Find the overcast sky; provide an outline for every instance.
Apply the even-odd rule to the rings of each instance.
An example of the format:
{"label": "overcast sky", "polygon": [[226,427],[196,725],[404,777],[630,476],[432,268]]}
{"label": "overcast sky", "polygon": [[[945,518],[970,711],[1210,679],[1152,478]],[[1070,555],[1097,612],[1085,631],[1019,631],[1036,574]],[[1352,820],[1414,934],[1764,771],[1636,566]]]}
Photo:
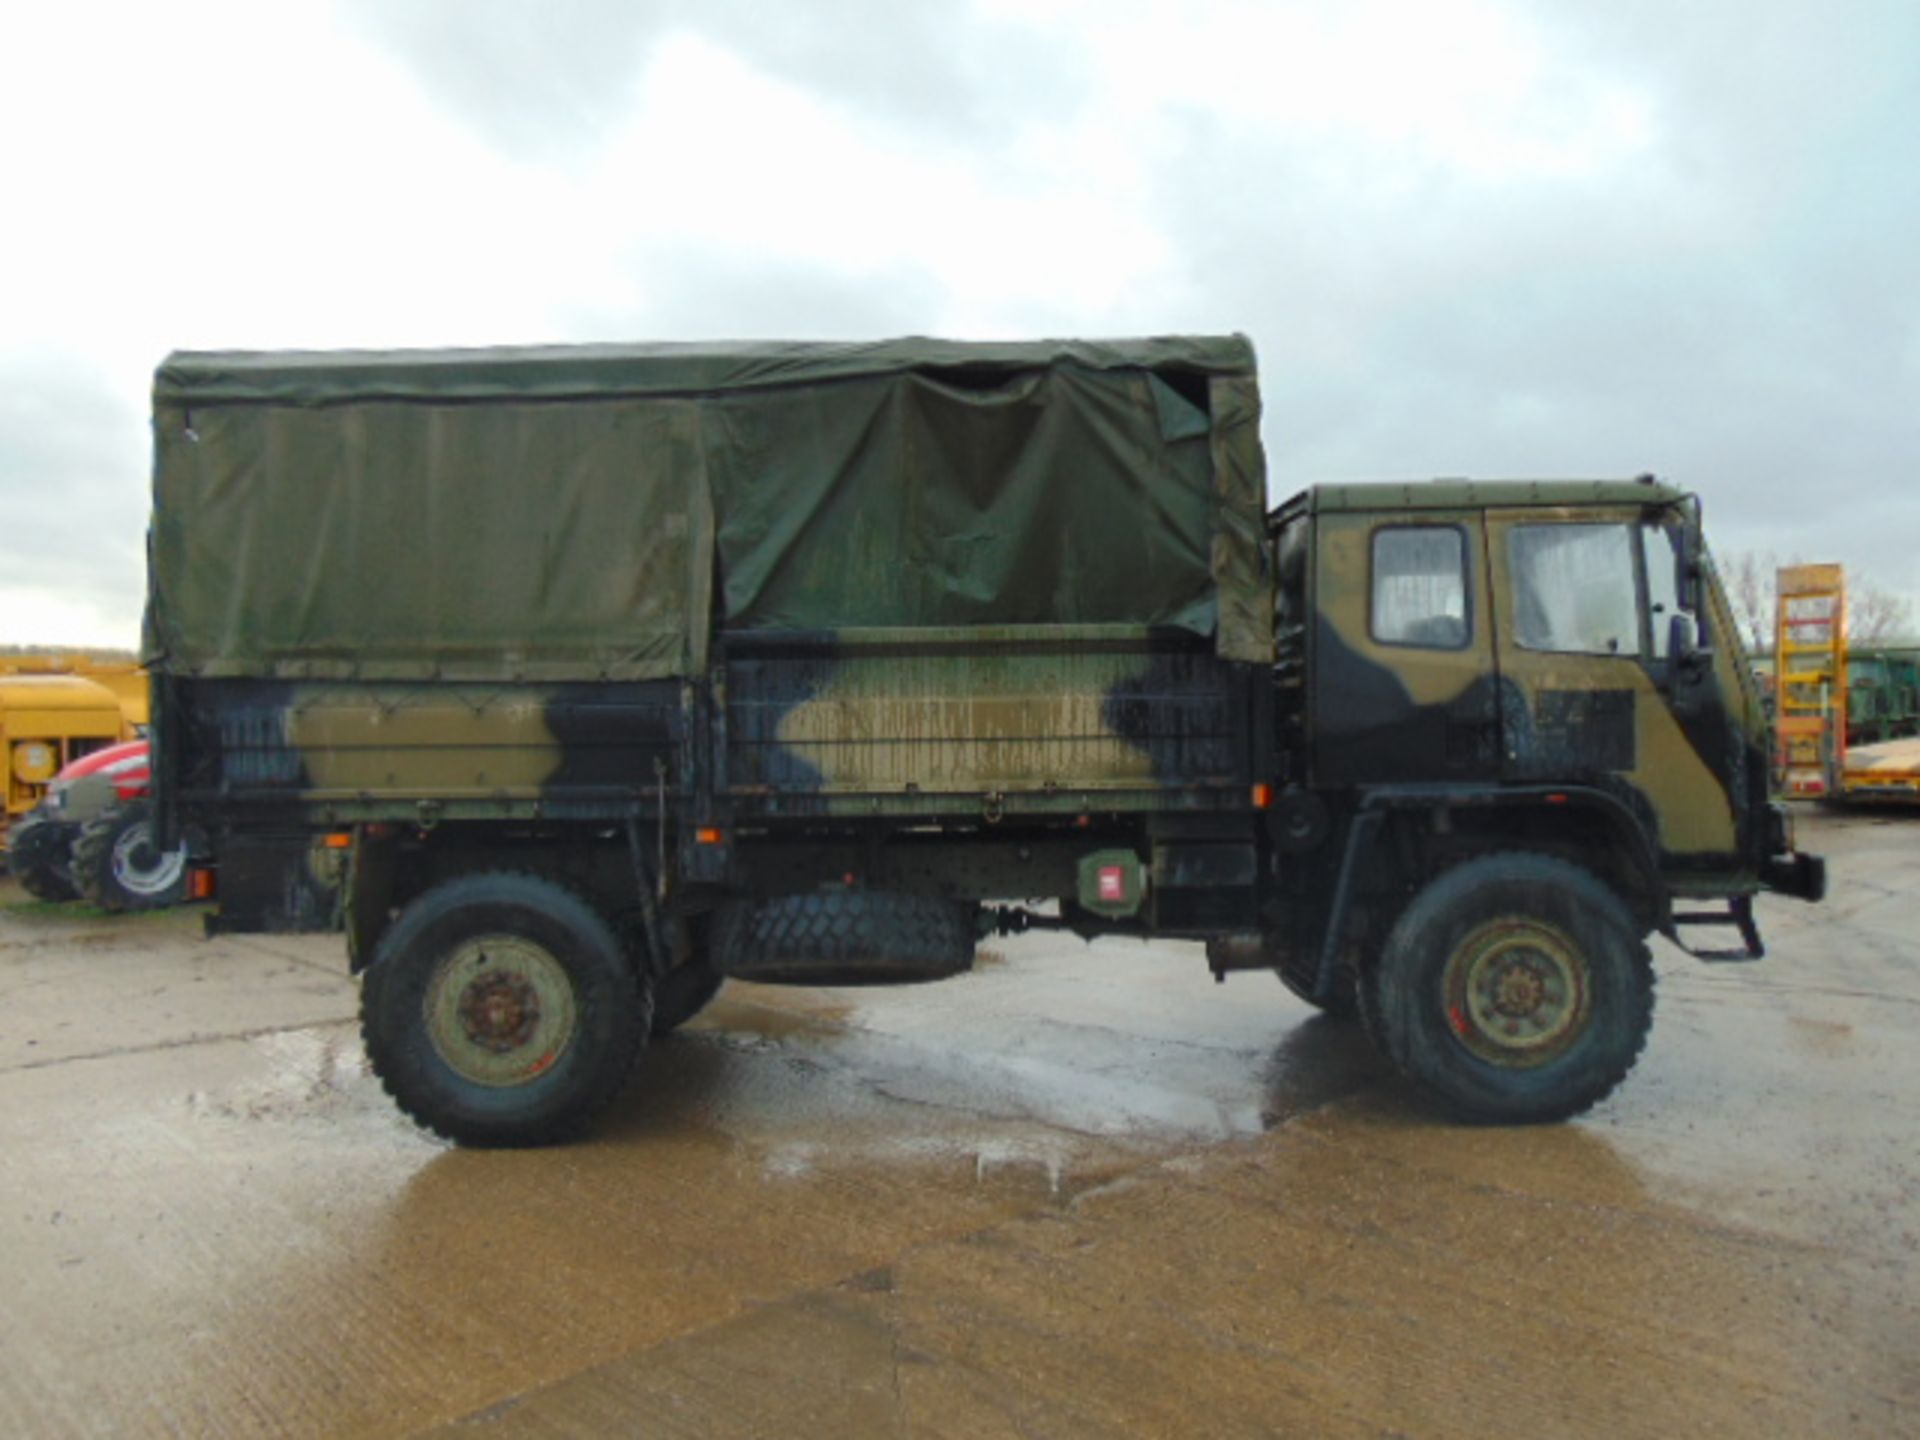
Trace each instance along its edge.
{"label": "overcast sky", "polygon": [[69,5],[0,1],[0,641],[134,645],[144,582],[150,372],[168,350],[714,338],[1015,337],[1246,331],[1260,350],[1272,497],[1321,479],[1660,474],[1703,494],[1715,545],[1839,561],[1888,588],[1920,597],[1920,12],[1915,0],[1609,0],[1603,4],[1476,0],[1131,3],[1127,0],[365,0]]}

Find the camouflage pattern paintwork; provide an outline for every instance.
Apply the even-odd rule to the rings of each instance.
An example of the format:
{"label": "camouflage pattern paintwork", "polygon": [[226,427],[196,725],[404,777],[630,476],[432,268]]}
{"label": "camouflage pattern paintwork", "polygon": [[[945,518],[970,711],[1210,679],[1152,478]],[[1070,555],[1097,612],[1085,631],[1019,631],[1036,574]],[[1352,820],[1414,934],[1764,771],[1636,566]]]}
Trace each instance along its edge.
{"label": "camouflage pattern paintwork", "polygon": [[[1490,608],[1479,511],[1445,510],[1335,512],[1319,516],[1312,565],[1315,667],[1312,686],[1314,760],[1313,779],[1321,785],[1497,779],[1498,710],[1487,620]],[[1466,555],[1468,643],[1458,650],[1379,643],[1373,636],[1370,612],[1373,537],[1378,530],[1415,523],[1447,528],[1462,536]]]}
{"label": "camouflage pattern paintwork", "polygon": [[183,683],[182,800],[295,817],[303,824],[460,819],[609,818],[666,811],[722,819],[954,814],[970,817],[1244,804],[1249,779],[1246,709],[1263,668],[1223,661],[1195,646],[1126,627],[1064,628],[1046,639],[975,634],[752,637],[715,670],[711,688],[662,682],[570,686],[203,681]]}
{"label": "camouflage pattern paintwork", "polygon": [[[1632,763],[1602,766],[1597,778],[1625,788],[1635,810],[1652,818],[1652,832],[1663,856],[1693,862],[1724,858],[1732,865],[1741,851],[1733,789],[1742,777],[1724,771],[1725,759],[1685,732],[1669,697],[1656,682],[1652,657],[1644,652],[1611,656],[1525,650],[1511,640],[1516,632],[1509,609],[1499,629],[1497,664],[1514,720],[1503,728],[1510,775],[1518,778],[1538,769],[1543,774],[1566,760],[1551,749],[1538,755],[1530,747],[1550,727],[1541,722],[1547,697],[1552,694],[1586,695],[1625,691],[1632,699],[1625,721],[1632,729],[1625,751]],[[1645,509],[1555,507],[1546,509],[1493,511],[1488,516],[1488,543],[1495,588],[1511,607],[1513,595],[1508,539],[1514,526],[1539,523],[1640,525]],[[1715,676],[1723,696],[1726,676]]]}
{"label": "camouflage pattern paintwork", "polygon": [[[1689,871],[1746,869],[1751,814],[1764,799],[1764,733],[1757,696],[1743,680],[1735,646],[1714,644],[1706,700],[1694,718],[1682,718],[1665,688],[1666,665],[1642,654],[1592,655],[1527,651],[1514,644],[1513,583],[1507,563],[1507,534],[1514,524],[1569,523],[1639,524],[1651,512],[1677,520],[1675,492],[1647,485],[1514,487],[1463,483],[1441,488],[1456,507],[1438,505],[1438,494],[1416,487],[1343,487],[1333,503],[1317,509],[1312,578],[1315,616],[1312,704],[1313,781],[1321,786],[1410,782],[1591,784],[1616,796],[1647,828],[1667,863]],[[1372,536],[1383,527],[1415,524],[1451,526],[1466,539],[1469,642],[1461,649],[1430,649],[1376,641],[1370,626]],[[1709,636],[1734,636],[1722,594],[1709,584],[1705,628]]]}
{"label": "camouflage pattern paintwork", "polygon": [[176,681],[164,751],[171,748],[175,790],[190,820],[199,806],[222,819],[310,825],[451,819],[524,819],[576,814],[584,807],[615,815],[630,813],[636,796],[658,797],[662,774],[673,775],[683,738],[681,684],[674,682],[543,685],[424,684],[415,682],[301,683],[236,680]]}
{"label": "camouflage pattern paintwork", "polygon": [[741,813],[859,815],[926,808],[948,796],[971,810],[987,796],[1005,813],[1160,807],[1172,791],[1244,790],[1251,777],[1237,739],[1246,729],[1237,718],[1256,670],[1125,627],[1053,627],[1053,633],[848,634],[802,649],[753,643],[728,661],[726,784]]}
{"label": "camouflage pattern paintwork", "polygon": [[[1204,639],[1125,625],[721,635],[705,679],[561,684],[176,680],[177,791],[189,810],[312,827],[374,821],[672,818],[722,823],[919,818],[949,820],[1248,809],[1248,784],[1274,775],[1269,668],[1216,657]],[[1679,870],[1737,870],[1766,781],[1758,699],[1727,644],[1712,646],[1710,704],[1679,716],[1656,663],[1639,656],[1548,655],[1514,648],[1503,530],[1518,521],[1635,523],[1680,501],[1657,486],[1593,486],[1536,497],[1507,486],[1449,488],[1453,507],[1376,492],[1370,511],[1352,486],[1312,517],[1313,671],[1305,732],[1309,784],[1325,790],[1375,783],[1591,783],[1617,796]],[[1376,642],[1369,629],[1370,536],[1381,526],[1415,521],[1454,527],[1466,540],[1471,641],[1459,649],[1419,649]],[[1723,595],[1708,585],[1708,635],[1732,635]]]}

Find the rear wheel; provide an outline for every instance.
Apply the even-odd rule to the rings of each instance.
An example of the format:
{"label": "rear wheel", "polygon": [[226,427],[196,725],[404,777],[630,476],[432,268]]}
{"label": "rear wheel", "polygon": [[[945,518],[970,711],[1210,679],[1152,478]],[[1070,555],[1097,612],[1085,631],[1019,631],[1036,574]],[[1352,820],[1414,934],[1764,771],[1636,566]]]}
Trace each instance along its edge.
{"label": "rear wheel", "polygon": [[187,850],[184,844],[172,850],[160,850],[155,841],[148,802],[138,799],[121,804],[82,825],[72,848],[72,876],[77,889],[102,910],[117,912],[158,909],[177,905],[185,898],[188,878]]}
{"label": "rear wheel", "polygon": [[1644,1045],[1651,1021],[1655,985],[1648,951],[1624,905],[1590,873],[1563,861],[1538,855],[1502,854],[1474,860],[1443,874],[1418,894],[1393,928],[1362,1000],[1370,1033],[1390,1060],[1466,1120],[1512,1123],[1554,1121],[1582,1112],[1609,1093],[1631,1069]]}
{"label": "rear wheel", "polygon": [[74,883],[71,856],[76,827],[53,819],[37,809],[15,823],[8,833],[8,865],[28,894],[40,900],[57,902],[75,899],[79,893]]}
{"label": "rear wheel", "polygon": [[653,990],[629,962],[611,926],[585,899],[560,885],[531,875],[501,872],[470,875],[443,884],[419,896],[381,937],[363,980],[360,1025],[370,1063],[391,1096],[415,1121],[441,1135],[472,1147],[546,1144],[575,1134],[619,1092],[648,1033]]}

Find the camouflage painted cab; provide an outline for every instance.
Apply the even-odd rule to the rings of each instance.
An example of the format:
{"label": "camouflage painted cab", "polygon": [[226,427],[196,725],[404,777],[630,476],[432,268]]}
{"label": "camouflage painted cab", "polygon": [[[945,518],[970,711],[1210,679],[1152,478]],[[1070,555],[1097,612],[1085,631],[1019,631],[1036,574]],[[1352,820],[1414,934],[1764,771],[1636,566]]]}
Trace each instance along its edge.
{"label": "camouflage painted cab", "polygon": [[[1825,891],[1822,863],[1794,851],[1786,810],[1770,798],[1767,720],[1727,602],[1705,556],[1694,498],[1645,478],[1629,482],[1452,482],[1324,487],[1297,497],[1272,515],[1278,594],[1281,849],[1296,857],[1279,869],[1267,947],[1295,987],[1323,1006],[1356,1008],[1387,1055],[1471,1118],[1547,1119],[1584,1109],[1621,1079],[1640,1050],[1652,1011],[1652,977],[1643,937],[1658,930],[1705,960],[1753,960],[1763,953],[1750,902],[1764,888],[1815,901]],[[1695,948],[1703,929],[1721,941]]]}
{"label": "camouflage painted cab", "polygon": [[729,975],[808,984],[929,980],[966,968],[980,934],[1036,926],[1205,940],[1215,972],[1266,967],[1321,1006],[1358,1011],[1385,1052],[1467,1115],[1543,1119],[1587,1106],[1626,1073],[1651,1016],[1645,935],[1680,932],[1695,896],[1757,949],[1748,902],[1755,888],[1818,889],[1769,802],[1755,707],[1686,497],[1652,484],[1341,487],[1313,491],[1266,516],[1252,349],[1236,336],[1094,343],[658,346],[381,354],[173,356],[159,372],[148,662],[155,677],[161,820],[217,836],[222,929],[342,928],[363,981],[363,1034],[373,1065],[410,1115],[465,1143],[531,1143],[574,1131],[616,1093],[640,1044],[695,1014]]}

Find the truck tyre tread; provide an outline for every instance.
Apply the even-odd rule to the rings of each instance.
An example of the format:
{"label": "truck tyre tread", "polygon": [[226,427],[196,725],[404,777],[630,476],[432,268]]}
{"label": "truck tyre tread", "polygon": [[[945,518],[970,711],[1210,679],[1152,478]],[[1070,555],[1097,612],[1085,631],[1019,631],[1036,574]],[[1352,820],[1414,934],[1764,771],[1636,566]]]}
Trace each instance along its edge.
{"label": "truck tyre tread", "polygon": [[72,845],[72,872],[74,884],[84,897],[103,911],[117,913],[163,909],[179,904],[186,898],[188,873],[184,848],[169,880],[149,886],[128,884],[116,870],[116,854],[125,854],[128,847],[138,847],[139,853],[158,862],[165,858],[154,851],[151,836],[151,807],[145,799],[135,799],[118,804],[83,824]]}
{"label": "truck tyre tread", "polygon": [[767,983],[834,984],[895,983],[944,978],[971,966],[976,939],[970,906],[936,897],[884,891],[834,890],[779,897],[732,906],[722,920],[720,967],[727,973]]}
{"label": "truck tyre tread", "polygon": [[[1637,1062],[1650,1030],[1656,988],[1650,951],[1622,901],[1592,873],[1563,859],[1508,851],[1481,856],[1445,871],[1421,890],[1397,919],[1374,968],[1362,977],[1361,1014],[1374,1042],[1394,1065],[1461,1119],[1476,1123],[1548,1123],[1582,1113],[1611,1093]],[[1484,1052],[1509,1043],[1479,1027],[1470,1003],[1454,1003],[1448,990],[1450,960],[1458,953],[1455,975],[1468,973],[1471,954],[1520,956],[1519,971],[1556,948],[1565,957],[1562,966],[1581,971],[1581,983],[1570,987],[1586,1008],[1557,1041],[1543,1042],[1543,1057],[1526,1065],[1489,1059]]]}
{"label": "truck tyre tread", "polygon": [[76,900],[82,894],[73,882],[73,828],[37,810],[32,810],[14,822],[8,834],[8,866],[24,891],[36,900]]}
{"label": "truck tyre tread", "polygon": [[79,892],[73,880],[72,859],[73,827],[37,810],[29,813],[13,825],[8,833],[8,865],[24,890],[31,896],[42,901],[61,902],[77,899]]}
{"label": "truck tyre tread", "polygon": [[[543,1146],[573,1137],[608,1105],[626,1084],[651,1027],[653,984],[631,962],[609,922],[583,895],[551,879],[517,871],[487,871],[448,880],[416,897],[381,936],[361,983],[360,1032],[370,1064],[394,1103],[424,1128],[467,1147]],[[458,1073],[428,1031],[427,1006],[437,970],[468,942],[496,934],[530,943],[564,973],[575,1021],[556,1054],[537,1058],[527,1078],[487,1084]]]}

